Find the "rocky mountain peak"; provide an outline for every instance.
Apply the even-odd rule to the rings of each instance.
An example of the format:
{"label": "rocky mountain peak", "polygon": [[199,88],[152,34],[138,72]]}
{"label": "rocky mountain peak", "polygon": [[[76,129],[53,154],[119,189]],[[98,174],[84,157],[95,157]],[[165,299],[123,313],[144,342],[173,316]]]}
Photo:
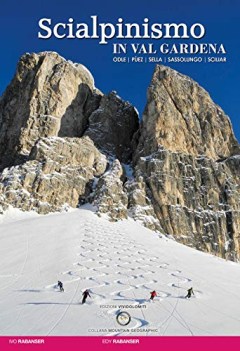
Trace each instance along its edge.
{"label": "rocky mountain peak", "polygon": [[239,146],[234,135],[230,121],[221,108],[214,103],[207,92],[194,81],[190,78],[168,67],[157,65],[154,72],[147,94],[147,104],[143,115],[142,132],[142,136],[140,142],[140,150],[144,148],[145,153],[151,153],[157,150],[160,145],[173,152],[180,152],[194,156],[203,155],[212,159],[217,160],[234,154],[239,153]]}
{"label": "rocky mountain peak", "polygon": [[[18,64],[16,73],[0,102],[0,162],[1,168],[22,162],[27,159],[32,147],[39,138],[52,136],[67,137],[80,137],[84,135],[90,124],[89,133],[99,146],[103,146],[99,139],[105,138],[109,134],[108,140],[102,141],[109,146],[105,149],[113,149],[113,155],[128,160],[132,152],[131,147],[131,138],[138,127],[138,117],[134,110],[133,106],[112,94],[105,96],[95,87],[92,75],[85,66],[66,60],[54,52],[43,52],[36,54],[26,54],[22,56]],[[108,133],[101,132],[101,129],[97,130],[96,121],[100,119],[103,126],[108,125]],[[116,128],[120,136],[126,136],[122,143],[117,136]],[[106,117],[102,120],[102,109]],[[127,145],[123,145],[126,140]]]}
{"label": "rocky mountain peak", "polygon": [[180,242],[203,251],[210,252],[222,257],[236,261],[240,259],[240,243],[239,239],[240,225],[240,149],[232,130],[230,121],[219,106],[214,103],[207,92],[190,78],[164,66],[156,66],[147,94],[147,102],[140,126],[137,112],[133,105],[122,99],[113,91],[108,94],[101,93],[96,87],[91,73],[82,65],[70,62],[53,52],[45,52],[37,54],[25,54],[20,60],[14,77],[0,101],[0,212],[4,212],[10,205],[26,211],[33,210],[43,214],[92,203],[99,215],[105,214],[109,219],[114,221],[130,217],[151,229],[172,237]]}
{"label": "rocky mountain peak", "polygon": [[112,92],[102,97],[99,108],[92,113],[89,119],[89,127],[85,133],[93,140],[95,144],[110,155],[115,155],[121,162],[127,162],[131,159],[133,151],[132,142],[133,137],[139,126],[138,114],[135,108],[128,102],[124,101],[117,95],[115,91]]}
{"label": "rocky mountain peak", "polygon": [[151,201],[156,216],[164,232],[172,236],[177,240],[187,245],[231,259],[235,260],[240,258],[239,244],[240,220],[240,184],[236,172],[240,174],[239,162],[240,156],[240,149],[233,132],[229,118],[224,113],[221,108],[214,103],[206,91],[190,78],[164,66],[157,66],[147,93],[147,101],[139,134],[139,142],[134,154],[135,174],[142,177],[147,187],[148,197]]}
{"label": "rocky mountain peak", "polygon": [[[1,100],[0,105],[0,163],[3,167],[19,162],[26,157],[37,140],[41,137],[58,136],[56,135],[69,136],[81,136],[86,129],[87,121],[87,117],[84,108],[87,102],[91,101],[92,109],[96,108],[96,98],[94,94],[94,81],[90,73],[81,65],[74,64],[64,59],[56,53],[50,52],[45,52],[37,54],[26,54],[22,56],[18,64],[16,73]],[[92,110],[87,113],[91,114]]]}

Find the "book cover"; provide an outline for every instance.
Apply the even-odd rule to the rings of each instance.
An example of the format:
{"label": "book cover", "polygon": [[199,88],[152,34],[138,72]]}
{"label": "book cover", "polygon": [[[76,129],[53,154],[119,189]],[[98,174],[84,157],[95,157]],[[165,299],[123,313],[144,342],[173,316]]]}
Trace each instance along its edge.
{"label": "book cover", "polygon": [[1,48],[0,65],[0,343],[2,350],[24,350],[77,349],[88,346],[101,350],[119,348],[144,350],[148,347],[177,348],[182,349],[216,347],[220,350],[230,347],[239,347],[240,314],[239,291],[240,265],[240,198],[239,53],[240,5],[238,0],[187,1],[110,1],[44,0],[40,2],[1,0],[0,31]]}

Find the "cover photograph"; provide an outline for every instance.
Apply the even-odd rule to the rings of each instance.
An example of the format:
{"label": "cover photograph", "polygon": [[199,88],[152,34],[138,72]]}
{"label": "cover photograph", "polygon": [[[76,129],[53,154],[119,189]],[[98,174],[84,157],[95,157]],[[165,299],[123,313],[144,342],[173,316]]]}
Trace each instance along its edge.
{"label": "cover photograph", "polygon": [[182,0],[114,1],[53,0],[31,1],[1,0],[0,27],[1,54],[0,59],[0,350],[7,351],[79,349],[85,347],[101,350],[119,348],[145,350],[150,347],[169,349],[238,348],[240,344],[240,107],[239,100],[240,62],[240,2],[236,0]]}

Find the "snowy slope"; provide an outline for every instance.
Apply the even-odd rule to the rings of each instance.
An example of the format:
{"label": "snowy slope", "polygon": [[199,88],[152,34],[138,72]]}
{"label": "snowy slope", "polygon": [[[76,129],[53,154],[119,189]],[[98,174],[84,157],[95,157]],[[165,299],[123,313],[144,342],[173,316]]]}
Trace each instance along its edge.
{"label": "snowy slope", "polygon": [[[23,218],[17,214],[17,220],[13,221],[14,214],[0,224],[0,335],[167,335],[240,335],[240,265],[223,260],[191,249],[150,231],[131,220],[113,223],[98,217],[91,211],[83,208],[69,213]],[[130,324],[124,328],[117,323],[116,316],[120,309],[129,312],[132,318]],[[81,305],[82,290],[90,288],[92,297],[86,305]],[[195,296],[189,300],[185,299],[186,290],[192,286],[195,291]],[[56,286],[57,279],[64,282],[65,293],[60,293]],[[154,288],[158,294],[155,302],[149,303],[150,293]],[[102,305],[110,305],[114,307],[103,308]],[[127,327],[131,332],[124,331]],[[144,304],[141,309],[138,304]],[[119,304],[126,306],[119,308]]]}

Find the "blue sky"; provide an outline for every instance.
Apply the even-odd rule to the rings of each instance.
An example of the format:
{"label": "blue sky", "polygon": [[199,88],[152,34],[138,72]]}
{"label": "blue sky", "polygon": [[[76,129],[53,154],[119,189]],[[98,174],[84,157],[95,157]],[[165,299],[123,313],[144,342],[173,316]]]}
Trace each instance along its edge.
{"label": "blue sky", "polygon": [[89,22],[90,15],[98,15],[101,22],[116,22],[120,16],[127,22],[142,22],[145,17],[149,18],[151,22],[166,23],[176,22],[177,23],[184,22],[190,25],[196,22],[202,23],[206,29],[206,34],[202,42],[223,43],[227,50],[227,63],[217,63],[213,64],[205,63],[185,63],[167,64],[173,68],[190,76],[206,89],[217,104],[221,106],[231,119],[236,136],[240,141],[240,96],[239,92],[240,72],[240,0],[180,0],[129,0],[113,1],[103,0],[99,1],[93,0],[89,1],[73,0],[44,0],[38,1],[23,0],[19,1],[13,0],[0,0],[1,9],[0,18],[0,38],[1,44],[0,67],[0,95],[13,77],[19,57],[26,52],[36,52],[48,50],[56,51],[66,58],[76,62],[82,63],[88,67],[94,76],[97,87],[105,93],[115,89],[121,97],[131,102],[142,112],[146,102],[146,90],[151,78],[154,67],[154,63],[140,64],[121,64],[112,62],[112,41],[107,45],[99,45],[98,40],[73,40],[67,39],[61,40],[53,38],[46,40],[40,40],[37,36],[39,19],[44,17],[51,18],[55,22],[67,22],[70,16],[78,22]]}

